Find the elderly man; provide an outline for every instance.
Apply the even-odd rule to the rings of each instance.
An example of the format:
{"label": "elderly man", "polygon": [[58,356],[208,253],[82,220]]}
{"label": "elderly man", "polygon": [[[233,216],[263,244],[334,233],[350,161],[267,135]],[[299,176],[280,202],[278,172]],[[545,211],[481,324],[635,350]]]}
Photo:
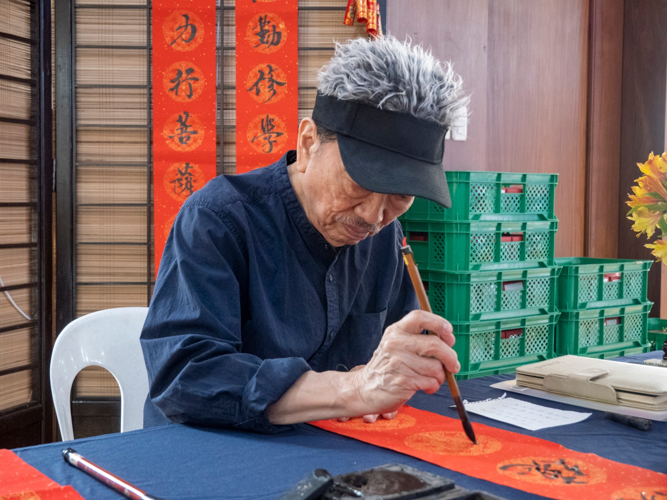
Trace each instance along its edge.
{"label": "elderly man", "polygon": [[[243,175],[217,177],[189,198],[180,211],[166,245],[142,340],[151,390],[145,408],[146,426],[170,422],[230,426],[274,433],[284,425],[320,419],[362,416],[368,421],[391,417],[418,390],[434,393],[445,380],[443,365],[452,372],[459,371],[451,325],[443,318],[419,310],[415,294],[400,255],[402,232],[396,218],[408,209],[416,195],[450,206],[442,161],[445,133],[463,100],[460,96],[460,79],[421,48],[388,37],[377,41],[359,40],[338,46],[333,60],[319,74],[320,85],[312,119],[305,118],[299,126],[296,147],[275,164]],[[437,336],[418,335],[425,330],[433,331]]]}

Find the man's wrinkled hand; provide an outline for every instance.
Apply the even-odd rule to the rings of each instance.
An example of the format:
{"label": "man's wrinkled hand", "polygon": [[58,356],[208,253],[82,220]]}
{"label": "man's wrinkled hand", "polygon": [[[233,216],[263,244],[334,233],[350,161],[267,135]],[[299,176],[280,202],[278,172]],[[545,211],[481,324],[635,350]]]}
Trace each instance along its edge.
{"label": "man's wrinkled hand", "polygon": [[[451,348],[455,341],[451,324],[439,316],[420,310],[415,310],[387,328],[379,345],[369,363],[352,372],[356,394],[366,422],[374,422],[380,414],[385,418],[393,418],[399,408],[419,390],[431,394],[437,391],[445,380],[445,372],[443,366],[453,373],[459,372],[460,366],[455,351]],[[423,330],[429,330],[436,335],[419,335]]]}

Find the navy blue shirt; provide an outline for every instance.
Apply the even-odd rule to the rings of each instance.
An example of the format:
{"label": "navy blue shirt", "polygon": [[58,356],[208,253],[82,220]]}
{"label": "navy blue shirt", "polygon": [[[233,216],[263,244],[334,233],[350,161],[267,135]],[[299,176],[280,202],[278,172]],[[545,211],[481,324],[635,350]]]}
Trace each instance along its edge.
{"label": "navy blue shirt", "polygon": [[296,160],[293,150],[275,164],[243,175],[217,177],[188,198],[179,212],[167,241],[141,341],[151,386],[143,417],[147,426],[173,422],[234,427],[273,432],[283,428],[269,423],[265,409],[278,400],[306,370],[347,370],[369,361],[385,328],[419,306],[400,254],[402,231],[397,220],[357,245],[333,248],[309,221],[290,183],[286,165]]}

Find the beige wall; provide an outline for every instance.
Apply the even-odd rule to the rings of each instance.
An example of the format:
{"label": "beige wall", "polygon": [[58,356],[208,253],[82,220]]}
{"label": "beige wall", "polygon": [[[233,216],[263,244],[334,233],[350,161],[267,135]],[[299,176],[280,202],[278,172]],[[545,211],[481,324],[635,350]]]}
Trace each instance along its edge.
{"label": "beige wall", "polygon": [[[587,157],[587,106],[589,18],[589,0],[530,1],[518,0],[389,0],[387,16],[388,32],[402,40],[407,34],[414,41],[432,49],[437,58],[453,61],[455,71],[463,77],[465,87],[471,96],[468,138],[463,142],[447,141],[444,164],[448,170],[474,170],[553,173],[560,174],[556,197],[556,213],[560,221],[556,239],[556,256],[580,256],[585,254],[585,220]],[[612,209],[612,221],[616,219],[616,210]]]}

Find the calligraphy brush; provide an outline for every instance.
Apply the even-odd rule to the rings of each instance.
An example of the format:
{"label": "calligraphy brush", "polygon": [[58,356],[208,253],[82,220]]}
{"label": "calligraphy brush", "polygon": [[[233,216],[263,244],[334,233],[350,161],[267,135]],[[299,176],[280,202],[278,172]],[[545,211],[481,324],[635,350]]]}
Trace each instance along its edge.
{"label": "calligraphy brush", "polygon": [[[420,304],[421,309],[432,313],[432,310],[426,292],[413,256],[411,248],[406,242],[406,238],[404,238],[401,251]],[[459,389],[457,383],[453,374],[446,369],[443,364],[447,382],[452,395],[465,432],[468,438],[475,444],[477,444],[476,438],[468,415],[462,401]],[[433,332],[429,331],[429,335],[435,335]]]}
{"label": "calligraphy brush", "polygon": [[70,465],[81,470],[120,494],[132,500],[164,500],[160,498],[149,494],[115,475],[80,455],[73,448],[67,448],[62,451],[63,458]]}

